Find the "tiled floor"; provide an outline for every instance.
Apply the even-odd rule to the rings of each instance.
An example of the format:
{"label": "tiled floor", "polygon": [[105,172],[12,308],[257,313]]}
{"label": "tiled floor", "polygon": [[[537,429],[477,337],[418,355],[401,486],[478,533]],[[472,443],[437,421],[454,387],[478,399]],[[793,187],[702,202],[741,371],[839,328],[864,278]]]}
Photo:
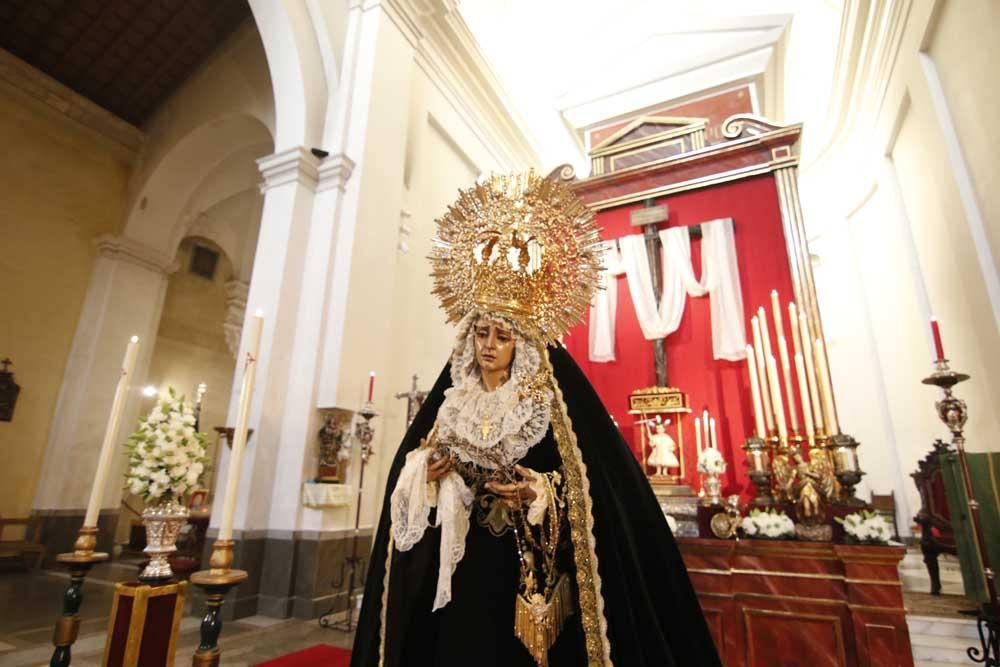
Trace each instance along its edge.
{"label": "tiled floor", "polygon": [[[51,643],[54,624],[60,612],[62,595],[69,581],[63,573],[42,571],[35,573],[13,573],[0,575],[0,667],[31,667],[48,664],[53,648]],[[225,624],[220,645],[222,649],[221,665],[229,667],[246,667],[320,643],[349,647],[353,637],[342,632],[320,628],[316,621],[285,620],[262,617],[251,617]],[[117,563],[95,567],[85,582],[79,637],[72,650],[74,667],[95,667],[101,663],[115,581],[133,579],[137,572],[133,565]],[[199,640],[200,610],[183,619],[175,659],[175,665],[189,665]]]}

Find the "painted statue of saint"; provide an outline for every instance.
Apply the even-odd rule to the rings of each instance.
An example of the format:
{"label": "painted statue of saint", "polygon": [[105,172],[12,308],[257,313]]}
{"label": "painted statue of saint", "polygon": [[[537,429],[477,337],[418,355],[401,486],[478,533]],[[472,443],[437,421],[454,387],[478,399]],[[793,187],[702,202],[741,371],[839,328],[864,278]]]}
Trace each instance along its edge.
{"label": "painted statue of saint", "polygon": [[355,667],[446,666],[508,667],[601,665],[638,666],[717,666],[721,664],[676,544],[644,474],[587,379],[556,339],[581,317],[597,286],[599,235],[592,214],[564,185],[531,174],[493,178],[464,192],[439,222],[432,259],[435,292],[459,330],[450,360],[405,435],[389,473],[382,517],[377,527],[351,664]]}
{"label": "painted statue of saint", "polygon": [[675,441],[666,431],[666,425],[662,422],[657,422],[649,435],[650,447],[650,454],[647,460],[647,465],[656,468],[656,475],[661,476],[666,475],[669,469],[679,467],[680,463],[675,453],[677,448]]}

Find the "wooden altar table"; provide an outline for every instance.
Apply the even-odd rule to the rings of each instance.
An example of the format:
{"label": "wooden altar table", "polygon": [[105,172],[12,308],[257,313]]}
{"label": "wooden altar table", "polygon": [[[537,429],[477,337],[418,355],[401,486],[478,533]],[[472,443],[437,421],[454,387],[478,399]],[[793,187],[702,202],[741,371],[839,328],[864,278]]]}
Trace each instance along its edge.
{"label": "wooden altar table", "polygon": [[726,667],[914,667],[897,565],[905,553],[904,547],[874,547],[788,541],[745,540],[735,541],[678,537],[683,558]]}

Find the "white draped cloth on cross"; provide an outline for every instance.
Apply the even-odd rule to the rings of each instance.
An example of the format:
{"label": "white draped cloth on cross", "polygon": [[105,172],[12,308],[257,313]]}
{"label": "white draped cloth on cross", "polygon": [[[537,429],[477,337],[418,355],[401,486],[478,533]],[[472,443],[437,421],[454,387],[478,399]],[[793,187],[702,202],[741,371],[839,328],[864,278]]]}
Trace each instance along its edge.
{"label": "white draped cloth on cross", "polygon": [[714,359],[737,361],[745,358],[746,339],[740,279],[731,217],[702,223],[701,263],[703,272],[699,280],[695,277],[691,259],[690,232],[688,227],[682,226],[660,230],[662,278],[663,291],[660,301],[656,301],[645,240],[642,234],[627,235],[605,243],[605,267],[601,277],[603,289],[595,296],[590,308],[589,359],[594,362],[615,362],[615,327],[617,312],[615,277],[625,274],[639,325],[646,340],[655,340],[667,337],[679,328],[688,297],[709,296]]}

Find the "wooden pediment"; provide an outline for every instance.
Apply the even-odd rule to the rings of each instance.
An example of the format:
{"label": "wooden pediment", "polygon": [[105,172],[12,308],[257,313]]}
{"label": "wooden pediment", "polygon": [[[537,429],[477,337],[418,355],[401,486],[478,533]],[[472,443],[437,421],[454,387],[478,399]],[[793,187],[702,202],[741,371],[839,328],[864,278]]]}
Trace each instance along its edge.
{"label": "wooden pediment", "polygon": [[636,118],[593,147],[590,153],[593,173],[600,174],[638,165],[653,160],[702,148],[705,144],[705,132],[708,122],[707,118],[660,116],[649,115]]}

